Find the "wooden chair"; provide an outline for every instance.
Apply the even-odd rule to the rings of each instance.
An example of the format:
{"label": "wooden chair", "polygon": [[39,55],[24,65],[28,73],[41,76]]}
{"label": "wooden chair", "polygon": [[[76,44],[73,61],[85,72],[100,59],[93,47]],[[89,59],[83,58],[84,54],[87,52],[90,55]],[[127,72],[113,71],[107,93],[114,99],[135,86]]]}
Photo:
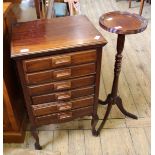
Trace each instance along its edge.
{"label": "wooden chair", "polygon": [[39,18],[51,18],[56,17],[55,12],[55,7],[61,7],[63,5],[64,8],[64,5],[62,4],[62,5],[60,4],[59,6],[59,3],[63,3],[67,5],[67,10],[70,10],[68,9],[68,5],[69,4],[65,3],[64,2],[63,0],[35,0],[35,4],[37,16],[37,18],[41,19]]}
{"label": "wooden chair", "polygon": [[38,19],[41,18],[41,11],[40,4],[40,0],[34,0],[35,6],[37,17]]}
{"label": "wooden chair", "polygon": [[[140,8],[139,15],[143,15],[142,14],[144,3],[145,0],[141,0],[140,3]],[[129,8],[131,8],[131,0],[129,0]]]}
{"label": "wooden chair", "polygon": [[[143,8],[144,6],[144,1],[146,0],[141,0],[140,2],[140,6],[139,15],[142,15]],[[131,0],[129,0],[129,8],[131,8]],[[147,2],[151,4],[151,0],[147,0]]]}

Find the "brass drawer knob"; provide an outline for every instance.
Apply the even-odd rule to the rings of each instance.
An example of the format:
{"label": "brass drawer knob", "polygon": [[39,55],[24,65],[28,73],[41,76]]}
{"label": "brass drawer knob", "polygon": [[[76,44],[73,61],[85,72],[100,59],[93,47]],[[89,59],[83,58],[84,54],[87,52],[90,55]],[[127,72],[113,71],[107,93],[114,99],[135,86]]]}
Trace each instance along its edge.
{"label": "brass drawer knob", "polygon": [[71,64],[71,56],[56,56],[58,57],[53,57],[52,60],[52,66],[58,67],[57,66],[67,65]]}
{"label": "brass drawer knob", "polygon": [[64,120],[65,119],[73,117],[72,116],[72,112],[68,112],[66,113],[58,113],[57,116],[59,120]]}
{"label": "brass drawer knob", "polygon": [[58,112],[59,111],[71,110],[72,108],[72,103],[65,103],[57,105]]}
{"label": "brass drawer knob", "polygon": [[71,69],[63,69],[65,70],[54,71],[53,74],[54,79],[59,79],[69,77],[71,76]]}
{"label": "brass drawer knob", "polygon": [[54,90],[59,90],[70,89],[71,87],[71,82],[69,81],[67,82],[55,83],[54,86]]}
{"label": "brass drawer knob", "polygon": [[62,100],[66,100],[71,98],[71,92],[66,92],[64,93],[59,93],[55,94],[56,100],[61,101]]}

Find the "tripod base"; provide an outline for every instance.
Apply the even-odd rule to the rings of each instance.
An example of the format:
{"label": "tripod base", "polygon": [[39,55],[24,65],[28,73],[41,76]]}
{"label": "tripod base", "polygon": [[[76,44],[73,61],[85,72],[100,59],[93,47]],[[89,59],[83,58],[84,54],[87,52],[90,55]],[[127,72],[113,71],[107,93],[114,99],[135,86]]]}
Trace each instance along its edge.
{"label": "tripod base", "polygon": [[134,119],[138,119],[139,118],[135,115],[131,113],[127,112],[123,106],[122,100],[119,96],[113,97],[112,96],[110,93],[105,101],[99,100],[99,103],[103,105],[106,105],[107,103],[108,106],[104,117],[103,120],[100,125],[98,129],[98,130],[93,133],[94,136],[98,136],[106,121],[109,115],[112,108],[112,105],[116,104],[119,109],[124,115]]}
{"label": "tripod base", "polygon": [[122,100],[119,96],[118,96],[114,98],[111,96],[111,95],[110,93],[105,101],[99,100],[99,104],[104,105],[106,105],[110,103],[110,101],[113,105],[116,104],[120,111],[126,116],[134,119],[138,119],[139,118],[135,115],[126,111],[123,105]]}

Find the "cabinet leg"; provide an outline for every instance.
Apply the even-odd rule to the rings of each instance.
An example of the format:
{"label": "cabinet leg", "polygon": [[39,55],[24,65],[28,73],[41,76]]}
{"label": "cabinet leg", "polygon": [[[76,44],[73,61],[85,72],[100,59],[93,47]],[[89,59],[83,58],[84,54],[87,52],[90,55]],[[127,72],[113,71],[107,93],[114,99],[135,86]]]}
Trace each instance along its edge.
{"label": "cabinet leg", "polygon": [[97,115],[92,115],[92,119],[91,123],[92,129],[92,134],[93,136],[97,136],[97,132],[95,128],[99,119],[98,115],[96,114]]}
{"label": "cabinet leg", "polygon": [[39,139],[37,131],[35,127],[31,127],[31,131],[32,135],[36,141],[35,144],[35,149],[37,150],[41,150],[43,148],[40,146]]}

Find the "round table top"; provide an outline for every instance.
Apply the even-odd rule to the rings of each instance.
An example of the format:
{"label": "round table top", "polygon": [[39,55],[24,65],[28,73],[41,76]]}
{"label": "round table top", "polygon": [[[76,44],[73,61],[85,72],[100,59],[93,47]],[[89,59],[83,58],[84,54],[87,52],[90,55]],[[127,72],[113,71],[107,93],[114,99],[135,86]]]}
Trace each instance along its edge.
{"label": "round table top", "polygon": [[99,23],[101,27],[107,31],[118,34],[134,34],[139,33],[145,30],[147,26],[147,20],[141,16],[137,14],[132,14],[127,12],[113,11],[115,12],[110,12],[102,15],[99,20]]}

